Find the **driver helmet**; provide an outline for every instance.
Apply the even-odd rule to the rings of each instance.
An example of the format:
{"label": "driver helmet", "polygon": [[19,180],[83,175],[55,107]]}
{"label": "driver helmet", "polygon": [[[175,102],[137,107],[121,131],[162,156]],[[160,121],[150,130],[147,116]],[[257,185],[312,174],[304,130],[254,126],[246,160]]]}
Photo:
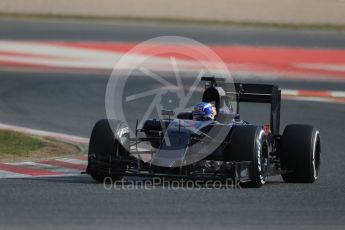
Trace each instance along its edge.
{"label": "driver helmet", "polygon": [[195,105],[192,112],[193,118],[195,120],[214,120],[217,113],[216,110],[215,106],[208,102],[202,102]]}

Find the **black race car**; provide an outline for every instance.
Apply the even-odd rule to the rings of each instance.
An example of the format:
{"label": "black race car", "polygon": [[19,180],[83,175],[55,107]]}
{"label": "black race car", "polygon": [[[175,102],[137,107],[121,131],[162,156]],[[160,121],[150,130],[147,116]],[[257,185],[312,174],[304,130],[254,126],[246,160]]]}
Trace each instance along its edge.
{"label": "black race car", "polygon": [[[320,163],[320,155],[321,151],[319,131],[311,125],[299,124],[286,125],[283,134],[279,134],[280,117],[281,92],[278,86],[272,85],[235,83],[232,91],[225,91],[224,79],[212,77],[203,77],[202,80],[206,82],[205,90],[201,101],[214,103],[218,115],[214,121],[194,121],[191,112],[180,113],[173,120],[171,111],[162,111],[169,117],[165,119],[150,119],[144,122],[143,127],[136,127],[135,134],[131,137],[128,125],[124,122],[104,119],[97,122],[93,129],[90,140],[89,147],[87,172],[97,181],[102,181],[107,177],[117,180],[125,176],[156,177],[222,180],[229,178],[239,181],[253,187],[260,187],[265,183],[268,176],[280,174],[285,182],[295,182],[312,183],[317,179]],[[270,125],[253,125],[239,118],[239,104],[243,102],[270,103]],[[141,149],[137,146],[145,142],[149,148]],[[231,103],[234,99],[237,103],[236,109],[232,110]],[[143,156],[150,156],[146,161]]]}

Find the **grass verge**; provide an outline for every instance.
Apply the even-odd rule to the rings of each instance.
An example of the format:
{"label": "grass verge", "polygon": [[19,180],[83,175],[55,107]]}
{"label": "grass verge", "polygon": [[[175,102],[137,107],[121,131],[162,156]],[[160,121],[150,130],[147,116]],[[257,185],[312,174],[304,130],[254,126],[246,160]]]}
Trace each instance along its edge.
{"label": "grass verge", "polygon": [[21,133],[5,130],[0,130],[0,162],[6,162],[26,160],[32,160],[43,159],[60,156],[76,154],[80,152],[79,148],[73,144],[62,142],[48,138],[40,137]]}

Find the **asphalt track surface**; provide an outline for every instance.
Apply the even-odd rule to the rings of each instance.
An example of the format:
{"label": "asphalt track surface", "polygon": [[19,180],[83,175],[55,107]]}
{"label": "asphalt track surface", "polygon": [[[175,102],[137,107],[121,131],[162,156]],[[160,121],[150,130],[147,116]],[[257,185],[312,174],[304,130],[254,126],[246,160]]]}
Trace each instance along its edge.
{"label": "asphalt track surface", "polygon": [[[0,229],[154,229],[158,228],[171,229],[230,229],[343,229],[345,222],[345,204],[344,135],[344,126],[345,105],[328,103],[295,101],[283,101],[281,114],[282,127],[289,123],[309,123],[319,128],[322,141],[322,162],[319,180],[313,184],[286,184],[278,177],[272,178],[268,184],[259,189],[243,189],[239,190],[223,189],[196,189],[188,191],[181,188],[175,190],[158,186],[148,190],[143,189],[127,190],[105,190],[102,184],[96,184],[88,176],[26,179],[0,179]],[[8,72],[2,71],[0,75],[0,122],[50,131],[60,132],[88,137],[95,121],[105,116],[104,98],[108,75],[96,75]],[[237,28],[206,28],[199,26],[162,26],[150,24],[138,25],[120,23],[113,25],[108,24],[60,23],[28,22],[7,20],[0,22],[1,39],[13,39],[96,40],[125,40],[138,41],[158,35],[179,35],[200,37],[202,42],[211,43],[239,43],[263,45],[330,47],[344,48],[344,33],[323,31],[319,32],[269,29]],[[292,88],[341,90],[345,88],[344,83],[308,82],[297,82],[277,81],[284,88]],[[258,121],[266,115],[263,110],[252,106],[243,108],[243,118]],[[139,109],[132,114],[141,114]]]}
{"label": "asphalt track surface", "polygon": [[209,25],[205,26],[196,24],[192,25],[170,24],[146,23],[145,22],[138,24],[134,22],[112,22],[108,23],[90,22],[85,23],[66,20],[63,21],[53,20],[48,23],[42,21],[1,19],[0,28],[0,39],[21,40],[65,40],[108,41],[124,41],[131,42],[142,41],[159,36],[185,36],[203,43],[220,44],[236,44],[293,46],[302,47],[322,47],[345,48],[345,35],[344,31],[330,31],[324,30],[320,31],[310,30],[302,30],[267,28],[224,26],[219,25],[215,26]]}

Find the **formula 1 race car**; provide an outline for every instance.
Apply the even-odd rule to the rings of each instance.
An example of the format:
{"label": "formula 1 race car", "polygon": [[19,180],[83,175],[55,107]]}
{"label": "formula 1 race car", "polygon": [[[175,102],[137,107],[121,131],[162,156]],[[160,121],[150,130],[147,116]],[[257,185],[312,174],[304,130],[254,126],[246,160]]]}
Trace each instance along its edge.
{"label": "formula 1 race car", "polygon": [[[217,113],[215,120],[205,122],[193,120],[192,112],[185,112],[177,114],[176,118],[146,120],[140,128],[136,127],[135,134],[131,136],[128,126],[125,122],[105,119],[99,121],[95,124],[91,136],[89,146],[87,173],[94,179],[101,182],[107,177],[118,180],[125,176],[203,179],[221,179],[231,178],[253,187],[259,187],[266,183],[267,176],[282,175],[284,182],[313,183],[317,178],[319,169],[321,149],[319,131],[311,125],[298,124],[286,125],[283,134],[279,134],[280,117],[281,92],[278,86],[259,84],[235,83],[232,91],[228,91],[222,86],[224,79],[212,77],[202,77],[206,84],[201,101],[214,103]],[[244,102],[259,103],[270,103],[270,125],[255,125],[240,119],[239,112],[239,104]],[[150,146],[150,149],[139,150],[138,145],[143,142]],[[233,112],[229,112],[232,108],[231,103],[234,99],[238,103]],[[175,115],[169,111],[163,111],[167,116]],[[150,156],[149,160],[143,160],[142,155]]]}

